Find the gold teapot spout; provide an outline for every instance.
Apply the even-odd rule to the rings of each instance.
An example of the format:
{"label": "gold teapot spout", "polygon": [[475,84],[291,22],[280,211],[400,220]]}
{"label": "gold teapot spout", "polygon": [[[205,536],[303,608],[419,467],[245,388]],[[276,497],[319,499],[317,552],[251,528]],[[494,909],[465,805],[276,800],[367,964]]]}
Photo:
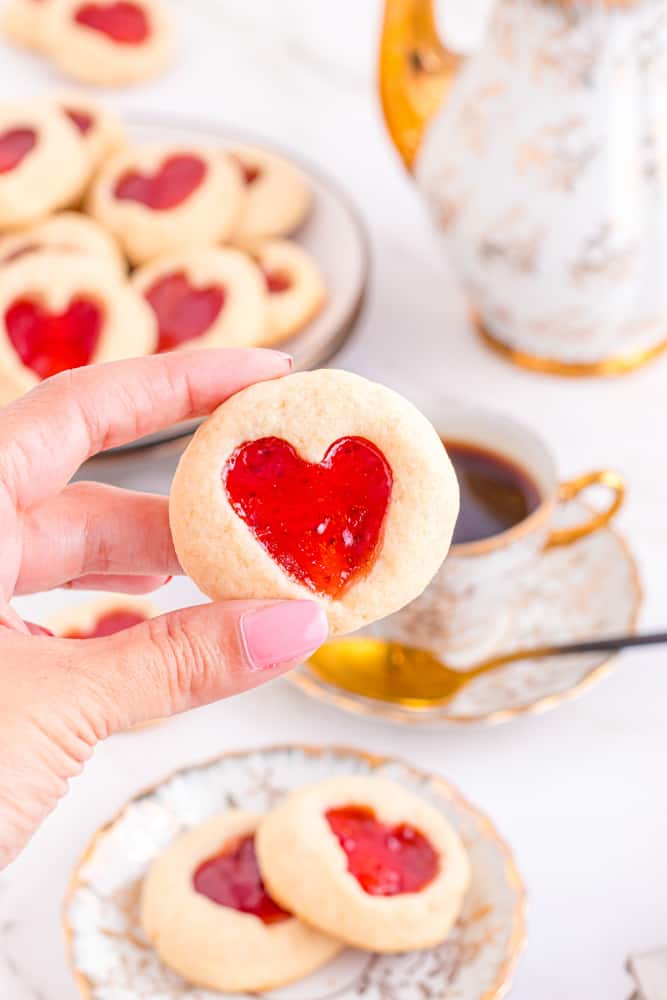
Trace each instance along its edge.
{"label": "gold teapot spout", "polygon": [[442,103],[457,73],[463,57],[445,48],[439,37],[435,21],[434,0],[386,0],[379,61],[379,86],[383,112],[390,136],[408,170],[412,171],[425,128]]}

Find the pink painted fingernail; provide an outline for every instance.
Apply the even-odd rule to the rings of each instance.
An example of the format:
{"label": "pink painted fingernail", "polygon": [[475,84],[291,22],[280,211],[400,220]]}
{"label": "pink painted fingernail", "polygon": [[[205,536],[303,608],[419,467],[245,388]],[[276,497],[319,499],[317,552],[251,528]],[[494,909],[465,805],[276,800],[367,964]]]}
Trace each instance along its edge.
{"label": "pink painted fingernail", "polygon": [[275,355],[276,354],[288,363],[290,368],[292,368],[294,364],[294,359],[290,354],[280,351],[274,351]]}
{"label": "pink painted fingernail", "polygon": [[324,611],[315,601],[295,601],[282,602],[244,613],[240,620],[241,635],[249,666],[253,670],[263,670],[296,660],[304,659],[311,654],[326,640],[328,633],[328,622]]}

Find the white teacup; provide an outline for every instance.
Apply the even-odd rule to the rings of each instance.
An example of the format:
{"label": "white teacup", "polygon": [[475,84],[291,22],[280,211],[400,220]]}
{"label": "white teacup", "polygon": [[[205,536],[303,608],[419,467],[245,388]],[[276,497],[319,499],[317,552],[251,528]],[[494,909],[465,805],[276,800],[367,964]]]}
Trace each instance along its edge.
{"label": "white teacup", "polygon": [[[509,628],[514,582],[548,547],[569,544],[603,527],[611,520],[622,504],[625,490],[621,476],[610,470],[593,471],[563,483],[559,482],[554,458],[545,442],[524,424],[491,411],[452,403],[429,415],[444,440],[475,446],[509,460],[527,474],[537,488],[541,499],[536,509],[512,527],[480,540],[453,545],[442,567],[426,591],[415,601],[379,625],[382,636],[411,646],[428,649],[450,665],[464,667],[493,652]],[[559,504],[568,502],[589,487],[602,485],[610,491],[609,506],[571,527],[554,528],[554,516]]]}

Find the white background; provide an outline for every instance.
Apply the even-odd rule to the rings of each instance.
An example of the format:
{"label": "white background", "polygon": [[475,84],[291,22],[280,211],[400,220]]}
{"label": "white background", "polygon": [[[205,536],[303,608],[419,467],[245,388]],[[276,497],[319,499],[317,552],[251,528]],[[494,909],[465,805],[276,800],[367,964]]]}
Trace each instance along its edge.
{"label": "white background", "polygon": [[[311,702],[284,682],[141,733],[118,737],[99,748],[90,766],[20,859],[0,879],[0,954],[15,970],[1,1000],[76,1000],[65,962],[58,916],[68,873],[92,832],[134,792],[177,766],[229,749],[285,741],[343,743],[399,755],[446,775],[490,814],[514,848],[529,891],[529,942],[512,991],[513,1000],[571,1000],[576,997],[623,1000],[631,991],[623,966],[627,954],[667,943],[667,812],[664,795],[667,752],[665,652],[624,655],[616,674],[578,700],[546,716],[524,719],[501,728],[430,732],[403,731],[348,716]],[[374,57],[380,13],[380,0],[319,0],[185,0],[174,4],[184,34],[181,62],[164,80],[109,98],[118,107],[159,110],[236,123],[284,142],[323,166],[350,190],[370,227],[374,260],[369,304],[356,337],[337,362],[400,387],[417,402],[457,394],[527,419],[551,441],[564,476],[609,463],[626,474],[631,492],[620,523],[639,560],[646,592],[643,625],[667,626],[665,575],[667,488],[664,441],[667,358],[628,378],[608,381],[561,381],[517,371],[485,351],[468,328],[463,303],[417,196],[386,141],[374,92]],[[1,47],[0,84],[2,97],[15,96],[59,83],[36,59]],[[127,476],[123,483],[167,491],[171,468],[164,461]],[[456,12],[455,34],[473,40],[479,21],[469,2]],[[51,595],[20,604],[37,621],[67,598]],[[193,599],[189,584],[177,581],[164,591],[165,608]]]}

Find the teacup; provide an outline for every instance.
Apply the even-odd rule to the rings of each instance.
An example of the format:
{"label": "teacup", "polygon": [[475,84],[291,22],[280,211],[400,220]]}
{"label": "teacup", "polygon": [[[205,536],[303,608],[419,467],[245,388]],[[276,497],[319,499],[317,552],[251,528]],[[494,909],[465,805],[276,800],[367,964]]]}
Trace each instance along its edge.
{"label": "teacup", "polygon": [[[463,668],[496,651],[510,627],[514,584],[549,547],[569,545],[607,525],[622,505],[625,489],[621,475],[610,470],[593,471],[566,482],[559,481],[554,457],[545,441],[521,422],[491,411],[452,403],[429,415],[444,442],[455,442],[497,457],[523,473],[536,488],[534,509],[511,527],[490,536],[454,544],[434,580],[418,599],[380,624],[379,631],[383,637],[415,647],[426,648],[450,665]],[[571,526],[557,528],[555,521],[558,508],[593,486],[603,486],[611,493],[607,506]]]}

